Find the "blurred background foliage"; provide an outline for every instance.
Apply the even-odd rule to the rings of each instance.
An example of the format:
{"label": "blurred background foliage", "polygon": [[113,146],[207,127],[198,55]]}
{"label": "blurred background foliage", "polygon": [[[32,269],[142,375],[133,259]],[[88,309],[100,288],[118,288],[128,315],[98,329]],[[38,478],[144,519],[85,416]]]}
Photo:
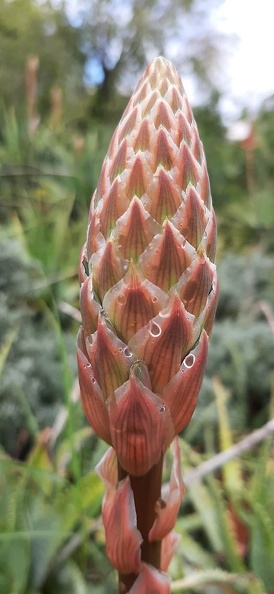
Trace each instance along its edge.
{"label": "blurred background foliage", "polygon": [[[229,41],[215,32],[209,15],[219,1],[180,0],[171,3],[164,0],[81,0],[72,17],[70,3],[27,0],[1,0],[0,9],[0,448],[0,593],[9,594],[110,594],[117,591],[115,577],[106,557],[100,511],[103,487],[93,470],[105,449],[85,422],[79,401],[75,359],[75,338],[79,326],[77,262],[86,231],[88,207],[111,136],[138,76],[147,62],[161,52],[175,62],[183,77],[189,78],[199,91],[195,114],[206,152],[219,230],[218,266],[220,282],[220,299],[206,373],[197,409],[180,442],[185,472],[233,444],[273,416],[274,376],[274,265],[274,220],[273,197],[274,167],[274,97],[264,101],[241,142],[231,141],[219,109],[222,90],[217,73]],[[268,439],[260,446],[188,488],[176,528],[183,538],[170,568],[174,592],[200,592],[204,594],[273,593],[274,520],[273,440]]]}

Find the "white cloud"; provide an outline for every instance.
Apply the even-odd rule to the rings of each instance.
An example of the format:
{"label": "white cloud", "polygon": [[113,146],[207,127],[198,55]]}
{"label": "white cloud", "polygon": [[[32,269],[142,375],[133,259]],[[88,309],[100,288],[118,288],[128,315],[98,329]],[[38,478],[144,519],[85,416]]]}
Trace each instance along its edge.
{"label": "white cloud", "polygon": [[237,104],[249,105],[251,109],[256,108],[264,97],[274,93],[274,70],[273,66],[274,48],[274,37],[273,33],[274,23],[274,4],[273,0],[225,0],[218,12],[219,28],[229,34],[233,33],[238,37],[232,50],[231,55],[227,62],[228,100]]}

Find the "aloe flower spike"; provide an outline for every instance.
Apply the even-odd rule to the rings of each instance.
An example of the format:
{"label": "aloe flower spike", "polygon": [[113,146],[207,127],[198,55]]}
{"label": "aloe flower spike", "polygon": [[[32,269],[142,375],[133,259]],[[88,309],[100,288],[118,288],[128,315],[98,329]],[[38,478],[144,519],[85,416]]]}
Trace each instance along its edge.
{"label": "aloe flower spike", "polygon": [[[108,557],[119,573],[119,594],[170,593],[170,580],[165,572],[178,539],[172,530],[184,491],[180,469],[179,445],[176,437],[188,424],[194,412],[205,369],[209,337],[214,320],[218,291],[215,262],[216,225],[204,152],[195,121],[179,76],[174,66],[160,56],[146,68],[113,135],[90,206],[87,239],[82,251],[79,269],[81,286],[80,303],[82,323],[78,339],[78,366],[82,402],[86,417],[97,434],[111,446],[96,469],[107,486],[102,508]],[[161,490],[163,457],[172,440],[174,461],[169,485]]]}

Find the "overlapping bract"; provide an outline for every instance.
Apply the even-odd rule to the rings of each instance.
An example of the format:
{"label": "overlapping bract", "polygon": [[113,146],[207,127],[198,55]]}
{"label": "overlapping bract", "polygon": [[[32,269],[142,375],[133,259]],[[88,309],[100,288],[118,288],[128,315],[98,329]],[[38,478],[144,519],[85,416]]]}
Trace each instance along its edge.
{"label": "overlapping bract", "polygon": [[138,585],[141,593],[156,592],[163,594],[170,593],[169,584],[169,577],[165,574],[167,570],[175,549],[180,538],[173,530],[184,490],[180,469],[180,455],[178,437],[173,440],[173,467],[171,472],[170,483],[163,485],[161,497],[155,504],[155,520],[149,533],[149,542],[162,540],[160,572],[141,561],[141,550],[142,536],[137,527],[137,518],[134,503],[134,496],[131,486],[129,476],[118,482],[117,457],[114,448],[109,448],[95,469],[106,485],[106,493],[103,500],[102,513],[106,536],[107,554],[113,566],[122,574],[133,573],[139,576],[138,580],[130,590],[128,594],[139,593]]}
{"label": "overlapping bract", "polygon": [[204,153],[195,122],[180,79],[173,65],[162,58],[157,58],[146,70],[130,100],[112,139],[90,207],[88,232],[80,263],[81,296],[80,303],[83,323],[78,342],[79,377],[83,406],[88,419],[98,435],[115,448],[120,465],[131,475],[142,475],[155,465],[175,435],[187,425],[194,411],[206,363],[208,338],[213,324],[217,299],[217,283],[215,266],[216,226]]}

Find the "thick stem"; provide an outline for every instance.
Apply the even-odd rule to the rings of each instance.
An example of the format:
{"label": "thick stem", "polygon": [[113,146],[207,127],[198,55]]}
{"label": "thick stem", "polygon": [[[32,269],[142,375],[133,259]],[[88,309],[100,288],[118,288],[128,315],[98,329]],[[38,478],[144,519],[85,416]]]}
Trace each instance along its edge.
{"label": "thick stem", "polygon": [[[148,537],[149,532],[155,520],[155,505],[157,501],[161,496],[163,457],[161,457],[159,461],[146,475],[138,477],[130,476],[131,485],[134,496],[137,519],[137,527],[142,534],[143,542],[141,546],[141,557],[143,561],[149,563],[160,570],[161,541],[149,542]],[[137,576],[133,574],[124,575],[119,573],[119,594],[125,594],[129,591]],[[118,476],[120,480],[126,476],[125,471],[118,465]]]}

